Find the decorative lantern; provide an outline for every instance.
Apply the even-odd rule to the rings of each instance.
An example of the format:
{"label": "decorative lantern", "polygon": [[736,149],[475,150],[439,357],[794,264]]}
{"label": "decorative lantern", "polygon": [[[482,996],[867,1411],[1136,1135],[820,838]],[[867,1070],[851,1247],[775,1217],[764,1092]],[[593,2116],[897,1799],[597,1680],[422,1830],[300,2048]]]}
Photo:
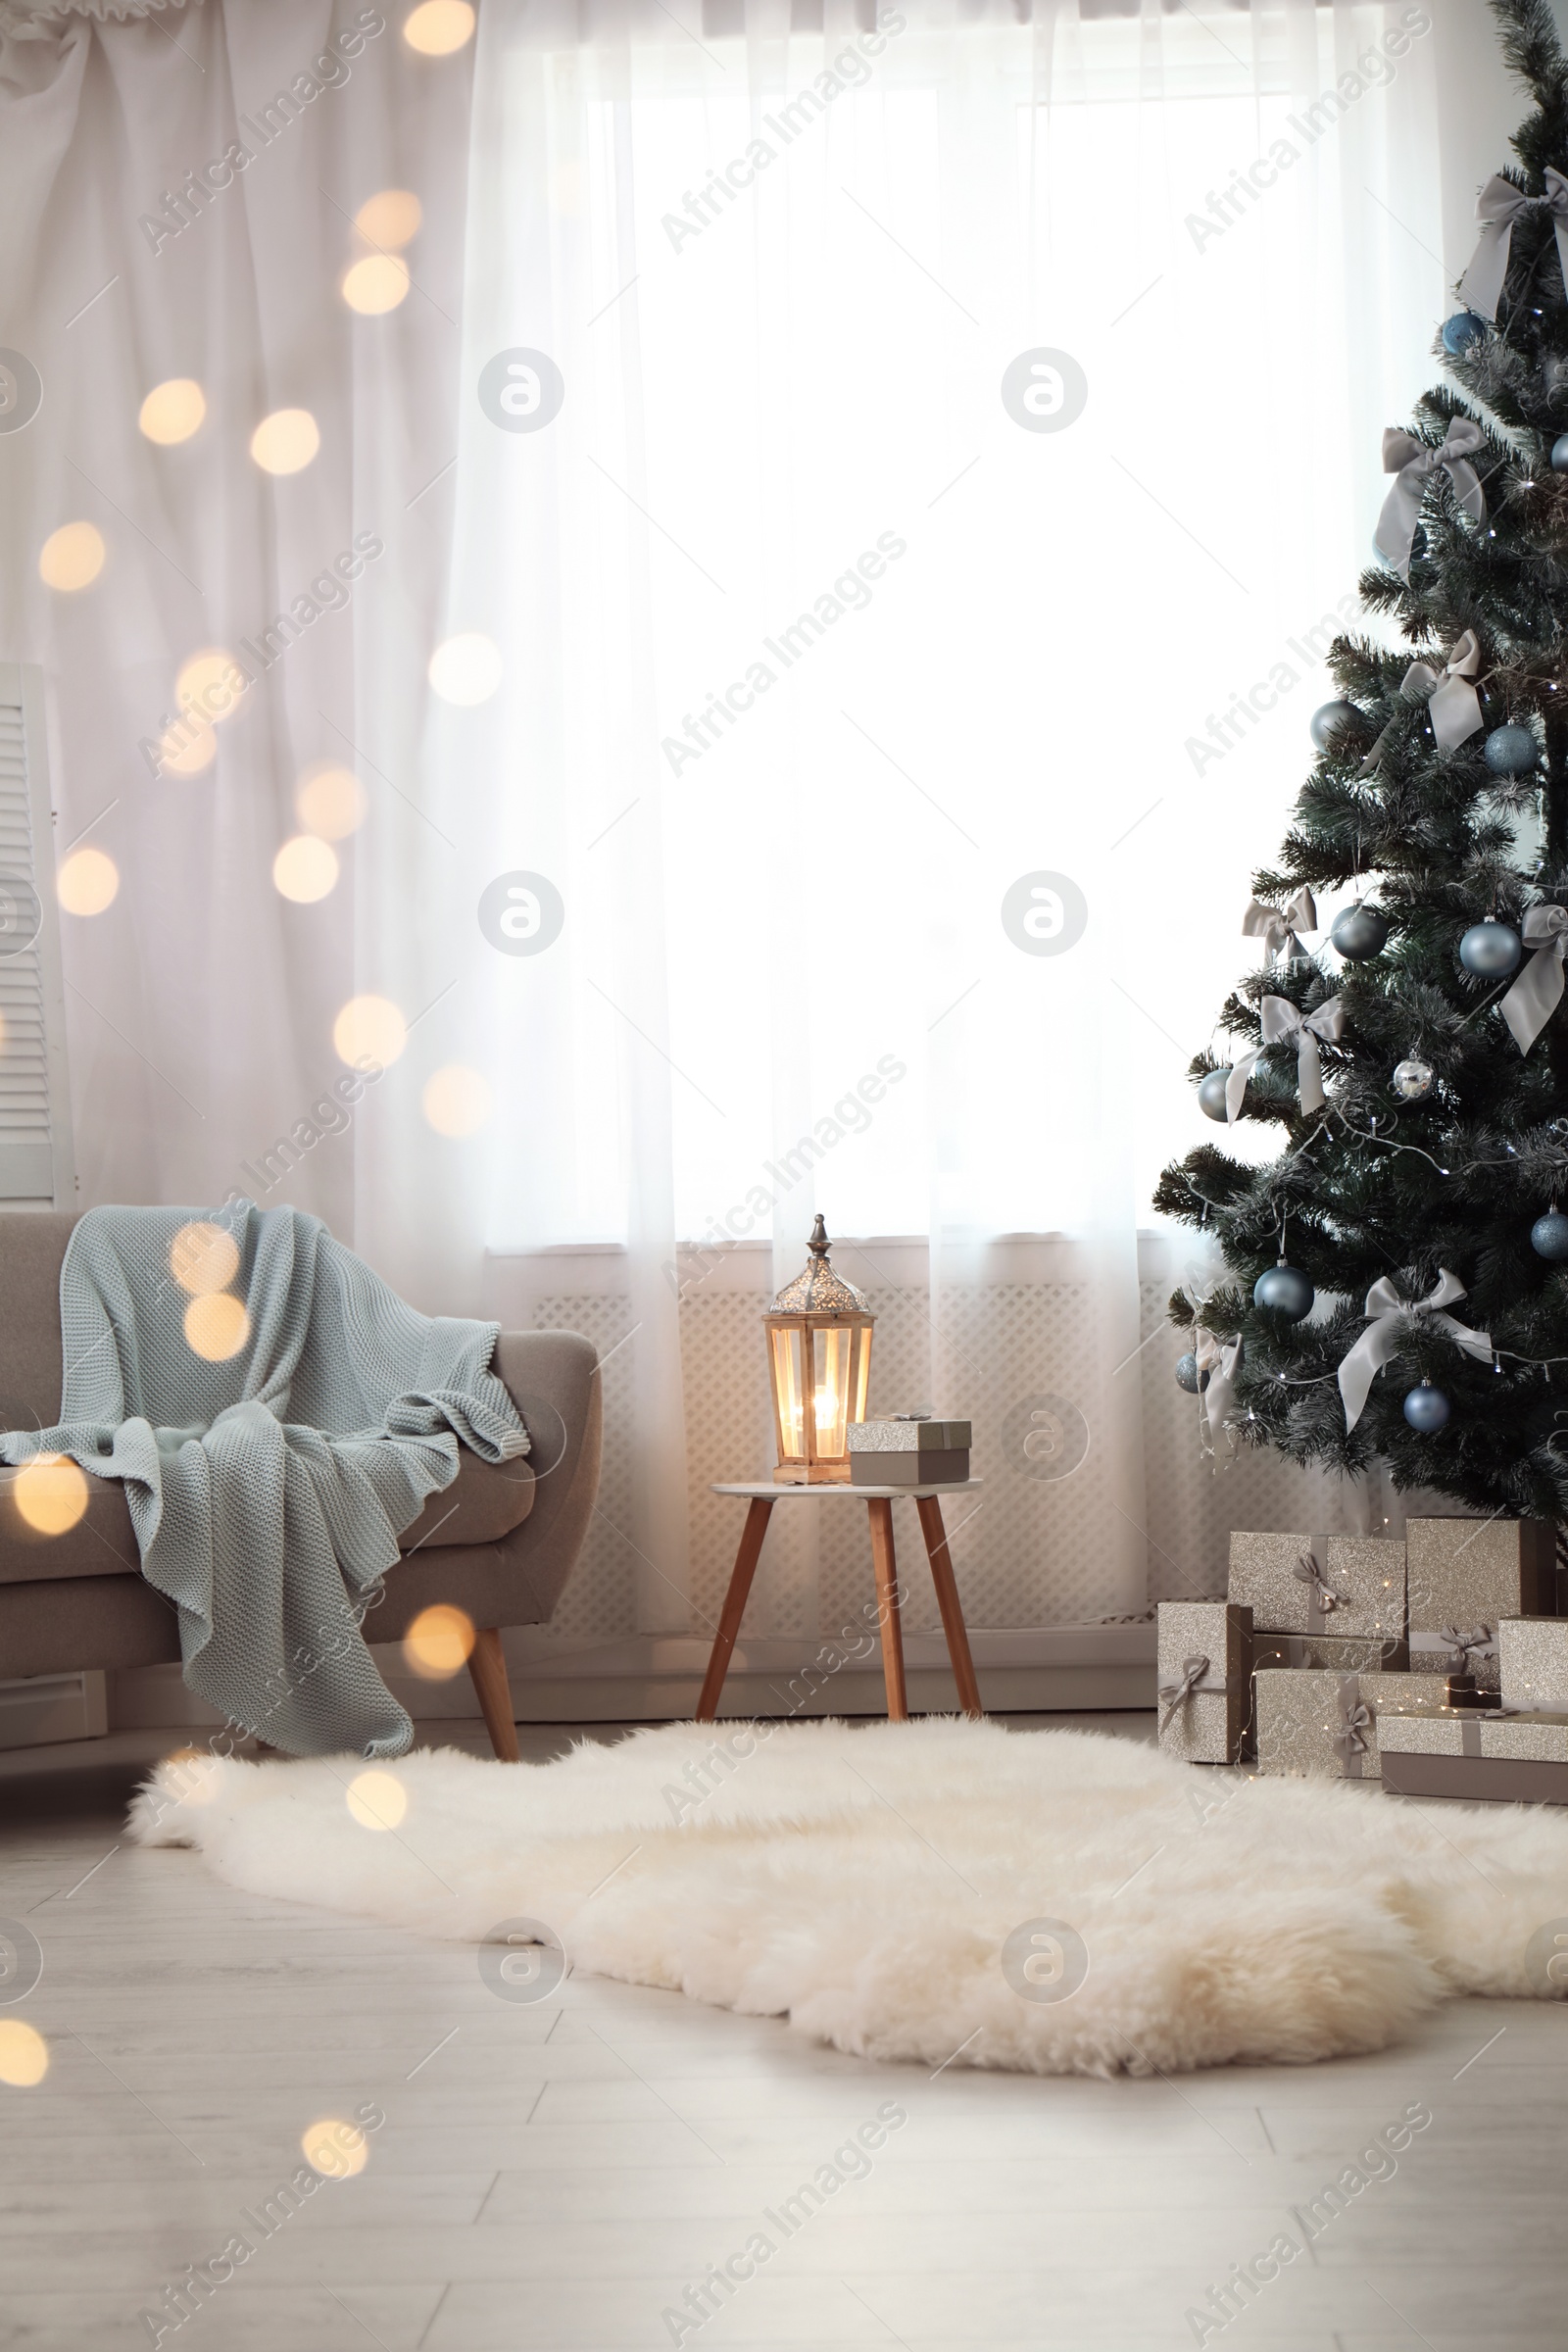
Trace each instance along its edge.
{"label": "decorative lantern", "polygon": [[873,1317],[861,1293],[835,1273],[828,1259],[829,1242],[819,1213],[808,1246],[811,1263],[776,1296],[765,1315],[778,1458],[774,1482],[791,1484],[849,1483],[852,1474],[847,1437],[850,1423],[865,1419]]}

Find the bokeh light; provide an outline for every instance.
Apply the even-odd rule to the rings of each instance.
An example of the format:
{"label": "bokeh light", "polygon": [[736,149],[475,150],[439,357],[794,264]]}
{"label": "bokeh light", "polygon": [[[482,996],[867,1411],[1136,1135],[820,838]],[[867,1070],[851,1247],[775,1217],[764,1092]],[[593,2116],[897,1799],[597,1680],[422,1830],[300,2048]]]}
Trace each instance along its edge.
{"label": "bokeh light", "polygon": [[383,315],[398,307],[406,297],[411,281],[407,264],[396,254],[371,254],[354,264],[344,275],[341,291],[348,306],[357,313],[368,316]]}
{"label": "bokeh light", "polygon": [[206,723],[192,724],[188,722],[170,728],[160,740],[161,764],[167,772],[186,778],[199,773],[212,763],[217,752],[217,735],[212,725]]}
{"label": "bokeh light", "polygon": [[317,421],[308,410],[293,408],[272,412],[254,429],[249,449],[257,465],[272,475],[291,475],[308,466],[318,452],[320,437]]}
{"label": "bokeh light", "polygon": [[427,1122],[439,1135],[461,1139],[475,1134],[489,1122],[495,1105],[491,1083],[480,1071],[459,1064],[449,1064],[435,1071],[422,1090],[422,1109]]}
{"label": "bokeh light", "polygon": [[171,1271],[182,1289],[192,1296],[206,1296],[224,1290],[238,1271],[240,1255],[235,1238],[221,1226],[208,1220],[193,1220],[183,1225],[174,1236],[170,1249]]}
{"label": "bokeh light", "polygon": [[148,439],[161,446],[172,446],[184,441],[197,431],[206,415],[206,400],[201,386],[195,379],[175,378],[159,383],[145,398],[139,411],[138,421],[141,431]]}
{"label": "bokeh light", "polygon": [[466,1666],[474,1646],[475,1631],[472,1620],[459,1607],[437,1603],[418,1612],[404,1636],[404,1657],[411,1671],[423,1680],[446,1680]]}
{"label": "bokeh light", "polygon": [[177,673],[174,690],[176,706],[206,723],[218,726],[239,707],[249,690],[249,682],[230,653],[221,647],[207,648],[187,658]]}
{"label": "bokeh light", "polygon": [[57,591],[72,592],[89,585],[102,570],[106,558],[105,543],[97,527],[83,519],[61,526],[47,538],[40,552],[38,569],[44,584]]}
{"label": "bokeh light", "polygon": [[335,1051],[346,1063],[357,1067],[367,1060],[373,1060],[384,1068],[396,1060],[405,1048],[408,1026],[399,1008],[386,998],[368,994],[353,998],[340,1011],[332,1027]]}
{"label": "bokeh light", "polygon": [[345,1792],[346,1802],[352,1817],[362,1826],[378,1832],[396,1830],[408,1811],[408,1793],[403,1784],[392,1772],[372,1768],[359,1774],[349,1783]]}
{"label": "bokeh light", "polygon": [[304,771],[296,795],[296,808],[301,826],[326,840],[335,842],[356,832],[368,810],[368,794],[356,773],[338,763],[320,763]]}
{"label": "bokeh light", "polygon": [[302,2135],[301,2148],[310,2166],[323,2177],[340,2180],[352,2177],[363,2171],[368,2161],[368,2149],[366,2133],[358,2125],[343,2119],[323,2118],[310,2125]]}
{"label": "bokeh light", "polygon": [[406,19],[403,28],[404,38],[413,49],[424,55],[445,57],[465,46],[474,30],[475,13],[468,0],[423,0]]}
{"label": "bokeh light", "polygon": [[298,904],[312,904],[329,895],[339,877],[339,859],[329,844],[312,833],[294,836],[277,851],[271,872],[275,887],[283,897]]}
{"label": "bokeh light", "polygon": [[244,1303],[230,1293],[219,1292],[191,1298],[184,1315],[184,1336],[193,1352],[209,1362],[229,1361],[245,1345],[251,1329]]}
{"label": "bokeh light", "polygon": [[429,682],[438,697],[460,707],[472,707],[490,698],[500,683],[504,668],[501,653],[491,638],[481,633],[461,633],[445,640],[432,654],[428,667]]}
{"label": "bokeh light", "polygon": [[369,242],[384,249],[398,249],[410,242],[422,223],[422,208],[418,196],[408,190],[388,189],[374,194],[361,206],[355,217],[355,225]]}
{"label": "bokeh light", "polygon": [[42,2081],[49,2068],[48,2046],[34,2028],[21,2020],[2,2020],[0,2024],[0,2082],[15,2087],[30,2087]]}
{"label": "bokeh light", "polygon": [[78,1524],[87,1510],[89,1494],[86,1476],[74,1461],[64,1455],[38,1455],[26,1463],[18,1474],[12,1491],[16,1506],[24,1523],[39,1535],[56,1536]]}
{"label": "bokeh light", "polygon": [[210,1752],[187,1746],[172,1753],[164,1762],[161,1769],[161,1780],[179,1803],[201,1805],[211,1802],[217,1793],[219,1778],[218,1758]]}
{"label": "bokeh light", "polygon": [[88,846],[71,853],[62,863],[57,876],[57,898],[63,909],[77,916],[90,917],[102,912],[112,904],[118,893],[120,882],[119,871],[113,859],[105,852]]}

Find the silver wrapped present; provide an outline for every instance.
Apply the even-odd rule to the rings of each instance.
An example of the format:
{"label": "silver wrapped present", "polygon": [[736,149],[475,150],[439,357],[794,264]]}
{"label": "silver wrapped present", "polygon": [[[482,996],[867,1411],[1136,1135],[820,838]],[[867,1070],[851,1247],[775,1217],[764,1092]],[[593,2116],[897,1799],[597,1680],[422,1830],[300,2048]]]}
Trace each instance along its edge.
{"label": "silver wrapped present", "polygon": [[1250,1724],[1252,1625],[1250,1609],[1228,1601],[1161,1602],[1157,1612],[1157,1648],[1158,1735],[1161,1747],[1168,1753],[1193,1763],[1235,1763],[1244,1754]]}
{"label": "silver wrapped present", "polygon": [[1386,1539],[1333,1535],[1270,1534],[1236,1531],[1231,1535],[1228,1593],[1232,1599],[1251,1607],[1256,1630],[1314,1637],[1402,1640],[1405,1632],[1405,1568],[1403,1544]]}

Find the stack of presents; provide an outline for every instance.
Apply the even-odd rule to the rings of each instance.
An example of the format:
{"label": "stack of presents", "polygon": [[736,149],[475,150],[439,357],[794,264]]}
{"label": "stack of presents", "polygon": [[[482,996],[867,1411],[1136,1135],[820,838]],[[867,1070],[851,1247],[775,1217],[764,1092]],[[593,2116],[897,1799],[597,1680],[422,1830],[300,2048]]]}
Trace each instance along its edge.
{"label": "stack of presents", "polygon": [[1568,1617],[1557,1612],[1554,1529],[1545,1522],[1451,1518],[1410,1519],[1404,1538],[1233,1533],[1227,1599],[1161,1603],[1158,1610],[1159,1739],[1168,1753],[1194,1763],[1254,1762],[1260,1773],[1381,1780],[1386,1790],[1414,1795],[1568,1804]]}

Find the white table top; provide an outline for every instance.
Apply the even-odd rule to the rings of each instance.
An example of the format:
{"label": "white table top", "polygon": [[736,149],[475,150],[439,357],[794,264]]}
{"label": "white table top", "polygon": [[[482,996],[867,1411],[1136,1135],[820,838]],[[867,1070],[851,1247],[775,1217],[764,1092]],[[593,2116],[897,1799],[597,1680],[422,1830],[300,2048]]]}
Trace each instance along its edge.
{"label": "white table top", "polygon": [[710,1490],[716,1494],[765,1499],[780,1499],[795,1496],[828,1497],[833,1496],[869,1500],[924,1497],[977,1490],[983,1481],[973,1478],[964,1481],[932,1483],[913,1486],[872,1486],[842,1483],[794,1484],[768,1480],[712,1484]]}

